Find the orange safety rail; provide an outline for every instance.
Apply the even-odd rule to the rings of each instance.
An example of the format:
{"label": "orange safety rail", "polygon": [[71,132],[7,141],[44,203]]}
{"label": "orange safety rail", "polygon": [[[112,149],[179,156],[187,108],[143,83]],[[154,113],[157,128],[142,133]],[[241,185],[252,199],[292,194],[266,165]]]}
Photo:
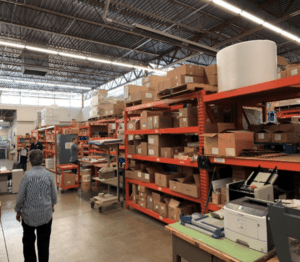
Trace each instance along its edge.
{"label": "orange safety rail", "polygon": [[279,111],[277,111],[276,116],[278,118],[284,118],[295,117],[299,117],[300,119],[300,108],[296,109],[283,109]]}

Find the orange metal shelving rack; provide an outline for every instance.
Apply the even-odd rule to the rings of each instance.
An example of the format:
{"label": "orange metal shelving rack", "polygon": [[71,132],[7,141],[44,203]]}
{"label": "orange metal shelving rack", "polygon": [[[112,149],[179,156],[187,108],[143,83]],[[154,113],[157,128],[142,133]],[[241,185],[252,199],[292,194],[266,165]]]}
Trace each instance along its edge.
{"label": "orange metal shelving rack", "polygon": [[[202,153],[203,139],[200,135],[204,132],[205,116],[203,97],[205,94],[204,90],[174,97],[158,101],[126,108],[124,113],[125,143],[125,169],[129,169],[129,159],[133,159],[140,160],[163,163],[185,166],[193,167],[197,168],[198,166],[197,161],[183,160],[170,158],[154,157],[128,154],[128,135],[149,134],[183,134],[194,133],[198,135],[199,139],[199,148]],[[198,122],[198,126],[190,127],[157,129],[145,130],[127,131],[127,124],[130,117],[129,112],[137,110],[149,109],[153,108],[157,109],[173,111],[182,108],[184,103],[193,100],[197,100],[199,120]],[[201,194],[200,198],[195,198],[182,194],[173,191],[168,188],[159,187],[153,183],[145,183],[137,180],[125,178],[126,194],[126,209],[130,206],[162,221],[169,224],[174,222],[173,220],[161,216],[153,211],[143,208],[138,205],[133,203],[129,195],[129,184],[132,183],[145,186],[145,187],[194,202],[204,206],[206,199],[206,195],[208,194],[209,182],[208,171],[200,171]],[[220,208],[211,204],[207,207],[213,211],[217,210]]]}

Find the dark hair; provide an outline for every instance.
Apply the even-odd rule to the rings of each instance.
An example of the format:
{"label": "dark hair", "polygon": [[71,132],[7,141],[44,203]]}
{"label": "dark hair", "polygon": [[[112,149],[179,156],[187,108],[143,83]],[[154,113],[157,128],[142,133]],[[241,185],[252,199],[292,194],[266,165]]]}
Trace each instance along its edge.
{"label": "dark hair", "polygon": [[41,150],[37,149],[33,150],[31,150],[29,154],[29,161],[30,161],[32,166],[37,166],[42,165],[43,161],[43,154]]}
{"label": "dark hair", "polygon": [[76,138],[78,137],[73,137],[75,138],[72,138],[72,142],[73,142],[78,139]]}
{"label": "dark hair", "polygon": [[33,137],[30,139],[35,140],[36,140],[36,137]]}

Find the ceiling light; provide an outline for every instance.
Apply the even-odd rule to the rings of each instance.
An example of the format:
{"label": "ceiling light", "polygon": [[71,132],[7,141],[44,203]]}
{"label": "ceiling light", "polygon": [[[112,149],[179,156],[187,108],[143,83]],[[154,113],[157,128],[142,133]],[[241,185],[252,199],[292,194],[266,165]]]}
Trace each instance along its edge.
{"label": "ceiling light", "polygon": [[71,57],[72,58],[83,59],[83,60],[87,59],[87,57],[73,54],[71,53],[67,53],[59,52],[58,54],[62,56]]}
{"label": "ceiling light", "polygon": [[282,29],[273,25],[269,23],[266,22],[262,24],[263,26],[275,32],[280,33],[283,31]]}
{"label": "ceiling light", "polygon": [[242,10],[241,15],[246,18],[247,18],[252,21],[259,24],[263,24],[265,21],[247,12],[243,11]]}
{"label": "ceiling light", "polygon": [[51,94],[55,95],[53,94],[62,95],[75,96],[79,95],[77,93],[61,92],[54,92],[48,91],[36,90],[24,89],[8,88],[4,88],[0,87],[0,90],[7,92],[24,92],[29,93],[46,94]]}
{"label": "ceiling light", "polygon": [[219,5],[235,13],[239,14],[243,11],[242,10],[236,7],[221,0],[212,0],[213,3],[214,1],[214,3]]}
{"label": "ceiling light", "polygon": [[56,54],[57,56],[58,52],[56,51],[50,50],[42,48],[35,47],[26,45],[26,49],[27,49],[39,52],[47,53],[52,54]]}
{"label": "ceiling light", "polygon": [[0,41],[0,45],[2,45],[10,47],[20,48],[24,48],[25,46],[26,45],[19,44],[8,42]]}
{"label": "ceiling light", "polygon": [[87,60],[95,62],[103,63],[110,64],[112,63],[112,61],[100,59],[95,58],[87,57]]}
{"label": "ceiling light", "polygon": [[298,40],[299,38],[297,36],[285,31],[282,31],[281,33],[282,35],[287,37],[293,40]]}
{"label": "ceiling light", "polygon": [[48,83],[36,82],[35,84],[49,86],[55,86],[55,84]]}
{"label": "ceiling light", "polygon": [[117,62],[112,62],[112,65],[122,66],[123,67],[127,67],[134,68],[134,65],[121,63]]}

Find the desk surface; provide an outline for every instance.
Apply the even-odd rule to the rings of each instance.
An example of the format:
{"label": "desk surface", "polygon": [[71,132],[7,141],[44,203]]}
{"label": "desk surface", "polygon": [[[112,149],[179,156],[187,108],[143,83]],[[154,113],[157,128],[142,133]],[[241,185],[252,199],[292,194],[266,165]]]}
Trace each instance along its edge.
{"label": "desk surface", "polygon": [[[232,262],[237,262],[244,261],[242,262],[265,261],[269,261],[268,259],[274,256],[274,254],[268,254],[266,259],[266,254],[259,252],[242,245],[229,240],[225,238],[219,239],[215,239],[192,229],[182,226],[179,222],[166,226],[166,230],[178,237],[221,259],[225,261]],[[272,262],[276,262],[276,260],[271,260]]]}

